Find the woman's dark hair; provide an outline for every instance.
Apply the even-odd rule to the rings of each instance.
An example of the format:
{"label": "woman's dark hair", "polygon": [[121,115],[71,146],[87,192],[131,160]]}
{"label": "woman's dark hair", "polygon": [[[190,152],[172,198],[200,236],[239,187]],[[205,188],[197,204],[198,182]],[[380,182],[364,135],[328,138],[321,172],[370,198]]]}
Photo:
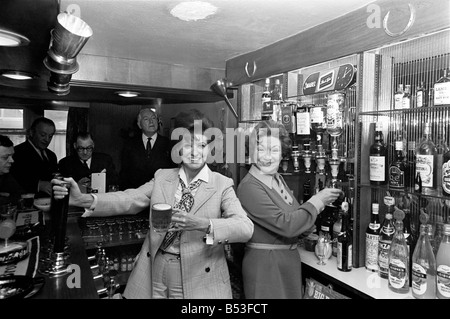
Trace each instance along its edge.
{"label": "woman's dark hair", "polygon": [[11,141],[9,137],[2,135],[0,135],[0,146],[7,147],[13,147],[14,145],[12,141]]}
{"label": "woman's dark hair", "polygon": [[271,136],[278,137],[281,143],[283,157],[287,156],[291,153],[292,142],[290,137],[284,125],[273,120],[265,120],[258,123],[254,129],[254,133],[250,136],[256,139],[256,143],[258,143],[259,139],[264,136]]}
{"label": "woman's dark hair", "polygon": [[176,115],[174,122],[174,128],[186,128],[189,132],[194,133],[194,125],[197,120],[201,121],[201,132],[204,133],[208,129],[213,127],[212,121],[207,118],[203,113],[196,109],[192,109],[185,112],[181,112]]}

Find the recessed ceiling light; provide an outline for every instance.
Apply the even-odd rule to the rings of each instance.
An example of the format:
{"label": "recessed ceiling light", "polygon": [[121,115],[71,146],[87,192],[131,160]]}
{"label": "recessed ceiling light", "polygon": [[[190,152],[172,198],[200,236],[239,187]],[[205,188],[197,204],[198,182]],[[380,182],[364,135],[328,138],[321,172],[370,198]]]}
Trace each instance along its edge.
{"label": "recessed ceiling light", "polygon": [[190,1],[186,2],[182,2],[177,5],[170,11],[171,15],[182,20],[187,21],[195,21],[204,19],[211,15],[215,14],[218,8],[207,2],[199,1]]}
{"label": "recessed ceiling light", "polygon": [[14,80],[28,80],[33,79],[38,77],[37,75],[29,72],[24,71],[10,70],[0,70],[0,75]]}
{"label": "recessed ceiling light", "polygon": [[28,45],[31,41],[26,37],[17,33],[8,31],[3,29],[0,29],[0,46],[14,47],[19,46]]}
{"label": "recessed ceiling light", "polygon": [[128,98],[135,97],[139,96],[140,94],[141,93],[130,91],[118,91],[114,93],[120,96]]}

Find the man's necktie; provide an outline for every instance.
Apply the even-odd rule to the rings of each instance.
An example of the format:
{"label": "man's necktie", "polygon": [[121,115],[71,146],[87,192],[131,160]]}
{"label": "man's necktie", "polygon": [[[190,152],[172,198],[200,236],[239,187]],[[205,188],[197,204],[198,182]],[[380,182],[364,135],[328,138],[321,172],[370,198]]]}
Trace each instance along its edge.
{"label": "man's necktie", "polygon": [[44,150],[40,150],[42,158],[44,163],[48,163],[48,159]]}
{"label": "man's necktie", "polygon": [[[182,187],[182,196],[179,202],[175,204],[174,208],[182,210],[189,213],[194,203],[194,197],[191,192],[197,188],[198,188],[201,183],[201,180],[198,180],[193,183],[189,184],[188,188],[180,177],[179,181]],[[166,250],[173,242],[177,237],[181,236],[181,231],[175,231],[171,232],[167,232],[167,233],[161,245],[161,250]],[[171,223],[170,227],[173,227],[173,223]]]}
{"label": "man's necktie", "polygon": [[90,170],[89,165],[88,167],[87,161],[83,160],[83,166],[89,170]]}
{"label": "man's necktie", "polygon": [[152,139],[150,136],[148,139],[147,137],[146,152],[146,156],[149,157],[150,157],[151,149],[152,148],[151,145],[151,139]]}

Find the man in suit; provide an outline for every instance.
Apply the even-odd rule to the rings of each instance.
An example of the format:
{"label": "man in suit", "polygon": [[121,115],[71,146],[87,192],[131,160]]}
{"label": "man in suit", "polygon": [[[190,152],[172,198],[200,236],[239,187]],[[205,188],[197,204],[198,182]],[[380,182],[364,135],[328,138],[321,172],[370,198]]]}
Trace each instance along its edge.
{"label": "man in suit", "polygon": [[47,148],[50,143],[56,130],[55,123],[50,119],[44,117],[40,117],[33,122],[30,128],[28,137],[26,141],[18,145],[14,148],[15,152],[13,157],[14,163],[11,168],[11,172],[25,192],[34,193],[38,196],[46,196],[51,195],[51,184],[52,174],[57,172],[57,157],[55,153]]}
{"label": "man in suit", "polygon": [[76,135],[76,140],[73,144],[75,153],[60,160],[58,165],[60,173],[65,177],[73,177],[76,182],[81,186],[85,185],[90,182],[92,172],[93,173],[106,172],[106,191],[110,185],[116,185],[118,182],[118,177],[112,157],[108,154],[94,151],[95,145],[92,135],[88,132],[81,132]]}
{"label": "man in suit", "polygon": [[159,134],[159,119],[156,113],[152,110],[148,108],[143,108],[139,113],[137,119],[137,124],[142,133],[126,142],[122,150],[121,161],[121,167],[119,183],[121,189],[136,188],[147,182],[153,178],[156,171],[160,168],[172,168],[176,167],[170,157],[171,147],[170,140],[166,137]]}
{"label": "man in suit", "polygon": [[18,183],[10,173],[11,166],[14,162],[13,158],[14,150],[13,142],[6,136],[0,134],[0,205],[6,204],[10,203],[17,204],[20,198],[23,191]]}

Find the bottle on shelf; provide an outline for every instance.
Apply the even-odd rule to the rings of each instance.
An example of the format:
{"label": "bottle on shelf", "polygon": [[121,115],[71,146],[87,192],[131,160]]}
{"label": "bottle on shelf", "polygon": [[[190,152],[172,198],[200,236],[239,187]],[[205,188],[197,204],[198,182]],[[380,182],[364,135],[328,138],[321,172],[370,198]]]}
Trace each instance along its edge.
{"label": "bottle on shelf", "polygon": [[353,242],[352,235],[349,229],[348,225],[349,219],[348,208],[348,202],[342,202],[342,225],[340,234],[337,239],[337,266],[338,270],[342,271],[347,272],[352,270],[352,265],[353,261],[352,256],[352,247]]}
{"label": "bottle on shelf", "polygon": [[272,118],[273,120],[281,123],[281,111],[282,95],[282,91],[280,81],[281,80],[277,79],[276,78],[273,90],[270,92],[271,102],[273,106],[273,113]]}
{"label": "bottle on shelf", "polygon": [[430,241],[427,228],[432,225],[422,224],[420,226],[420,235],[418,240],[411,260],[412,266],[412,293],[415,298],[420,299],[436,299],[436,261]]}
{"label": "bottle on shelf", "polygon": [[332,92],[327,97],[326,120],[327,133],[331,136],[336,137],[340,136],[343,132],[344,126],[343,120],[343,116],[345,104],[345,94],[341,92]]}
{"label": "bottle on shelf", "polygon": [[300,138],[300,142],[298,143],[303,144],[307,143],[309,144],[311,136],[311,128],[310,111],[311,105],[298,105],[296,109],[296,133],[299,138]]}
{"label": "bottle on shelf", "polygon": [[[411,200],[407,194],[402,197],[402,205],[401,209],[402,209],[405,215],[403,222],[403,235],[404,235],[408,251],[408,257],[411,262],[412,257],[416,244],[416,237],[414,233],[411,228],[411,208],[410,210]],[[410,261],[408,270],[409,278],[409,286],[413,285],[412,284],[412,264]]]}
{"label": "bottle on shelf", "polygon": [[434,85],[434,97],[433,102],[434,100],[434,106],[439,106],[450,105],[450,74],[449,69],[446,68],[442,70],[443,75],[442,76]]}
{"label": "bottle on shelf", "polygon": [[270,118],[273,114],[273,106],[271,101],[270,86],[270,79],[266,77],[264,88],[261,96],[262,110],[261,114],[263,121],[265,117],[270,116]]}
{"label": "bottle on shelf", "polygon": [[405,85],[404,93],[402,99],[402,109],[410,109],[411,107],[411,85]]}
{"label": "bottle on shelf", "polygon": [[421,85],[417,86],[416,93],[415,106],[418,108],[423,107],[427,107],[428,105],[428,100],[427,91],[425,87],[424,86],[424,82],[420,80],[420,84]]}
{"label": "bottle on shelf", "polygon": [[320,234],[323,236],[330,242],[332,241],[333,237],[333,231],[332,233],[334,219],[333,221],[333,217],[334,213],[336,207],[330,206],[325,206],[325,207],[324,211],[320,214],[321,216],[320,229],[319,236]]}
{"label": "bottle on shelf", "polygon": [[403,151],[403,140],[395,140],[395,157],[393,161],[389,167],[389,187],[399,189],[404,189],[407,185],[408,178],[407,174],[408,172],[406,164],[404,160]]}
{"label": "bottle on shelf", "polygon": [[323,134],[326,130],[326,111],[327,109],[325,105],[314,105],[314,107],[310,108],[310,112],[311,128],[316,134],[316,145],[323,145]]}
{"label": "bottle on shelf", "polygon": [[437,277],[436,278],[436,294],[439,299],[450,299],[450,224],[444,224],[443,232],[443,236],[436,256]]}
{"label": "bottle on shelf", "polygon": [[377,272],[378,270],[378,251],[380,231],[381,224],[379,218],[379,203],[372,203],[372,207],[371,218],[370,222],[366,229],[366,245],[365,262],[365,266],[368,271]]}
{"label": "bottle on shelf", "polygon": [[369,177],[371,185],[383,185],[387,183],[387,149],[383,142],[382,122],[378,121],[376,124],[374,143],[370,146],[369,155]]}
{"label": "bottle on shelf", "polygon": [[443,173],[444,165],[444,156],[450,149],[447,143],[446,138],[445,129],[446,131],[446,126],[442,117],[440,117],[436,120],[438,121],[437,129],[436,152],[437,150],[436,159],[436,173],[437,187],[442,188]]}
{"label": "bottle on shelf", "polygon": [[393,222],[393,216],[395,201],[393,197],[389,196],[385,196],[384,201],[385,205],[387,205],[387,211],[384,218],[382,226],[380,230],[379,242],[378,251],[378,273],[381,278],[388,279],[389,259],[389,253],[391,245],[392,240],[394,235],[395,229]]}
{"label": "bottle on shelf", "polygon": [[437,150],[434,142],[431,135],[431,126],[430,122],[426,122],[425,127],[423,132],[423,136],[417,147],[416,152],[416,172],[419,172],[422,182],[422,191],[426,194],[430,194],[432,189],[436,188],[436,170]]}
{"label": "bottle on shelf", "polygon": [[404,93],[403,84],[399,83],[397,87],[397,89],[394,94],[394,108],[395,110],[404,108],[403,107],[403,99]]}
{"label": "bottle on shelf", "polygon": [[422,193],[422,183],[421,174],[418,172],[417,171],[414,181],[414,192],[418,193]]}
{"label": "bottle on shelf", "polygon": [[414,190],[416,173],[415,166],[416,160],[415,155],[416,145],[415,141],[408,141],[407,146],[407,152],[406,156],[407,168],[408,172],[407,174],[408,178],[407,183],[407,187],[412,188],[410,189]]}
{"label": "bottle on shelf", "polygon": [[307,201],[311,198],[311,181],[308,177],[307,179],[303,184],[303,194],[302,203],[306,202]]}
{"label": "bottle on shelf", "polygon": [[394,211],[395,225],[395,232],[393,236],[389,253],[388,284],[389,289],[395,292],[404,294],[409,292],[409,253],[403,231],[403,220],[405,215],[403,211],[398,209]]}
{"label": "bottle on shelf", "polygon": [[285,127],[287,131],[291,135],[296,132],[296,118],[294,114],[294,113],[297,108],[297,103],[293,102],[284,102],[282,103],[281,104],[281,122]]}
{"label": "bottle on shelf", "polygon": [[449,150],[443,154],[443,160],[442,167],[441,172],[442,170],[441,177],[441,182],[442,194],[445,196],[450,197],[450,150]]}

